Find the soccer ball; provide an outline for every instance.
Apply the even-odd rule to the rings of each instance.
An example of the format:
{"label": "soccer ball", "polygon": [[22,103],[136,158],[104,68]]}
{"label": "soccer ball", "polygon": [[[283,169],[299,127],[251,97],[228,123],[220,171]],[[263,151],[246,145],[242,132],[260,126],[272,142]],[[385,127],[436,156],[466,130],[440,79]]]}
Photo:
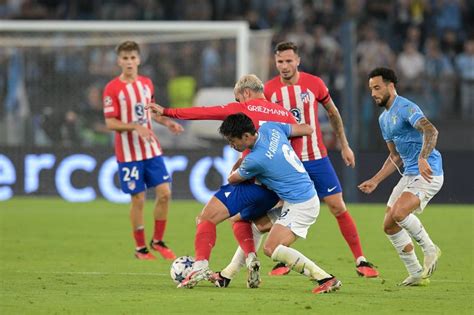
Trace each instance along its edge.
{"label": "soccer ball", "polygon": [[181,283],[187,276],[192,270],[194,262],[195,262],[193,257],[189,256],[182,256],[177,258],[176,258],[171,265],[170,271],[171,279],[177,284]]}

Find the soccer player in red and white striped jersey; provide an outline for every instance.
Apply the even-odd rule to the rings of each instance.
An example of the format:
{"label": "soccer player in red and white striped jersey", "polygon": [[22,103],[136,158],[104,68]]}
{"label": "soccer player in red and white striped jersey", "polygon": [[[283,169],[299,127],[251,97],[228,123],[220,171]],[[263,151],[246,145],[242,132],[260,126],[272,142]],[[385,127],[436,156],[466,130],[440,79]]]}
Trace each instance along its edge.
{"label": "soccer player in red and white striped jersey", "polygon": [[170,131],[176,134],[181,133],[183,129],[181,125],[165,117],[152,117],[151,113],[144,108],[148,104],[154,102],[154,88],[150,78],[138,75],[138,68],[140,64],[139,47],[137,43],[131,41],[127,41],[120,44],[117,48],[117,62],[122,71],[120,75],[109,82],[106,86],[103,93],[104,113],[106,124],[109,130],[115,130],[115,151],[119,167],[119,175],[122,191],[131,195],[131,210],[130,215],[136,247],[135,256],[139,259],[155,259],[146,246],[144,231],[144,217],[143,212],[146,188],[155,187],[156,199],[154,210],[155,228],[153,237],[150,243],[150,247],[157,251],[166,259],[174,259],[176,255],[163,243],[163,237],[166,225],[169,202],[171,194],[170,186],[171,178],[167,171],[162,158],[162,151],[158,139],[152,130],[152,118],[161,124],[167,126]]}
{"label": "soccer player in red and white striped jersey", "polygon": [[[291,42],[278,43],[275,49],[275,62],[279,75],[265,83],[264,94],[267,99],[282,106],[291,112],[299,123],[309,124],[315,131],[311,136],[303,137],[303,144],[302,161],[315,185],[318,195],[328,206],[332,214],[336,217],[340,230],[352,252],[356,263],[356,270],[359,275],[366,277],[377,277],[379,272],[367,261],[363,254],[358,233],[354,222],[346,207],[342,195],[342,188],[327,154],[327,150],[323,142],[318,116],[318,103],[322,104],[328,115],[331,124],[341,144],[341,152],[344,163],[348,166],[355,167],[355,158],[345,135],[342,119],[337,108],[331,98],[328,89],[323,81],[318,77],[298,70],[300,59],[297,46]],[[272,274],[277,274],[288,271],[287,267],[277,266]]]}

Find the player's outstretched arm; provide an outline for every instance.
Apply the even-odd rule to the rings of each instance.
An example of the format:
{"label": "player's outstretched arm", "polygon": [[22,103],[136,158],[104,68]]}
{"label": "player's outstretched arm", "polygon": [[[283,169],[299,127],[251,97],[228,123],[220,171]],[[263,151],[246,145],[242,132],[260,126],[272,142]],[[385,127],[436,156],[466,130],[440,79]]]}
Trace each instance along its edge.
{"label": "player's outstretched arm", "polygon": [[349,145],[347,138],[345,134],[343,122],[339,112],[337,108],[331,99],[323,106],[326,110],[332,127],[336,135],[340,142],[341,146],[341,153],[344,163],[348,166],[355,167],[355,157],[353,152]]}
{"label": "player's outstretched arm", "polygon": [[150,103],[145,106],[146,111],[147,110],[150,110],[155,116],[159,116],[163,115],[164,109],[161,105],[154,103]]}
{"label": "player's outstretched arm", "polygon": [[291,130],[290,137],[294,137],[307,136],[311,135],[314,131],[314,130],[310,125],[306,124],[291,124]]}
{"label": "player's outstretched arm", "polygon": [[426,117],[422,117],[416,122],[415,127],[418,130],[423,133],[423,144],[418,159],[418,163],[420,174],[426,181],[431,182],[432,176],[432,170],[427,160],[430,154],[435,147],[437,142],[438,131],[435,127]]}
{"label": "player's outstretched arm", "polygon": [[397,151],[393,142],[387,142],[387,146],[389,149],[390,153],[388,157],[382,167],[372,178],[361,183],[358,187],[363,193],[369,194],[374,191],[381,182],[390,175],[397,170],[399,171],[399,169],[403,163]]}

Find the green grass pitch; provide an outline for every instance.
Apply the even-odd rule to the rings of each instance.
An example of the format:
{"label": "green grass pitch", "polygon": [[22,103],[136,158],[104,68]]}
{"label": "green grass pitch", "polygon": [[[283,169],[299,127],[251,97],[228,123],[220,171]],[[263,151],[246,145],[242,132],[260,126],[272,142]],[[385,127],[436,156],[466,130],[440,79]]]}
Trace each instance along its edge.
{"label": "green grass pitch", "polygon": [[[58,199],[18,198],[0,203],[0,293],[0,314],[216,314],[231,313],[250,314],[442,314],[473,314],[473,250],[474,210],[471,205],[430,205],[420,217],[433,239],[444,252],[428,287],[400,287],[396,285],[407,275],[404,267],[382,231],[383,205],[350,205],[350,210],[357,223],[365,254],[379,269],[381,277],[377,279],[366,279],[357,277],[350,252],[339,232],[336,222],[323,204],[317,223],[311,227],[307,240],[299,240],[295,246],[329,272],[335,274],[343,283],[342,289],[334,294],[316,295],[310,293],[314,285],[304,277],[293,272],[284,277],[268,277],[267,273],[274,263],[260,251],[263,281],[259,289],[247,289],[245,284],[246,274],[243,270],[227,289],[214,288],[210,283],[201,283],[192,290],[176,288],[169,276],[170,262],[159,259],[155,261],[138,261],[133,256],[133,244],[128,216],[128,206],[99,201],[88,203],[71,204]],[[195,218],[203,206],[195,202],[173,201],[165,240],[178,255],[193,254]],[[218,227],[218,239],[209,264],[213,270],[218,270],[227,264],[236,247],[229,224],[225,222]],[[151,238],[152,228],[151,202],[146,208],[147,238]]]}

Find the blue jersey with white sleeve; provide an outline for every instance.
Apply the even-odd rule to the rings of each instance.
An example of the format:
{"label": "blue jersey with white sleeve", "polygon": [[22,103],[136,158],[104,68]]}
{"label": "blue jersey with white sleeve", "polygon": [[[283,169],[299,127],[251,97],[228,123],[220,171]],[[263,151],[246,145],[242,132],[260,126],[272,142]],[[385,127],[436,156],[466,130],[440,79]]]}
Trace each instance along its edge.
{"label": "blue jersey with white sleeve", "polygon": [[271,122],[266,122],[259,128],[256,142],[250,153],[245,157],[238,170],[239,174],[244,178],[249,179],[255,177],[262,183],[272,190],[282,199],[291,203],[297,203],[304,202],[312,198],[317,194],[314,185],[304,167],[289,143],[288,138],[291,133],[291,125]]}
{"label": "blue jersey with white sleeve", "polygon": [[[392,105],[388,110],[384,110],[379,117],[379,123],[383,137],[386,142],[393,142],[404,164],[404,175],[419,175],[418,158],[422,148],[423,140],[423,134],[414,127],[418,120],[425,116],[421,110],[416,104],[405,98],[397,95]],[[433,172],[433,176],[438,176],[443,174],[442,165],[442,158],[440,152],[433,148],[427,160]]]}

